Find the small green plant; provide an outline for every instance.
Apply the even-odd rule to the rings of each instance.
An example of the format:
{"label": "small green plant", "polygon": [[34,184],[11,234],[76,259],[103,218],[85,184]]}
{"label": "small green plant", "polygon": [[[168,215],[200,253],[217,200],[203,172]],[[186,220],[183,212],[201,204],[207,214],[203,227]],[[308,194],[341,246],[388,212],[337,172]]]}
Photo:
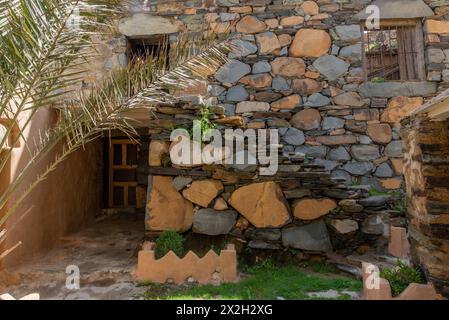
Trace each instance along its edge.
{"label": "small green plant", "polygon": [[182,257],[184,254],[184,239],[181,235],[174,231],[163,231],[160,235],[156,241],[156,246],[155,250],[156,258],[160,258],[167,254],[169,251],[173,251],[178,257]]}
{"label": "small green plant", "polygon": [[265,271],[269,270],[273,270],[275,269],[275,265],[273,261],[270,259],[264,259],[252,266],[248,267],[246,271],[251,274],[256,273],[263,270]]}
{"label": "small green plant", "polygon": [[210,110],[209,106],[205,105],[204,105],[201,110],[200,113],[199,123],[202,135],[203,134],[204,134],[211,129],[215,129],[216,127],[216,125],[210,121],[210,116],[214,114],[210,111]]}
{"label": "small green plant", "polygon": [[404,263],[398,259],[397,266],[393,268],[385,269],[380,272],[380,276],[385,279],[389,281],[392,291],[393,297],[397,296],[401,293],[412,283],[423,283],[424,281],[421,272],[419,268],[415,268],[408,266]]}
{"label": "small green plant", "polygon": [[372,83],[382,83],[386,82],[385,78],[381,77],[373,77],[371,80]]}

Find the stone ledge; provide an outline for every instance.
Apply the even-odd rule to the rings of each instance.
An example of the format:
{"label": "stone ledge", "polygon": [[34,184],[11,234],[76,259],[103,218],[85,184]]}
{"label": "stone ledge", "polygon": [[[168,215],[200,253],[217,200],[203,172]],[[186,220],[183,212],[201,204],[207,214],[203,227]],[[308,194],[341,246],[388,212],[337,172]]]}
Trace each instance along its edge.
{"label": "stone ledge", "polygon": [[435,94],[437,91],[437,84],[434,82],[429,82],[426,81],[422,82],[391,82],[377,83],[367,82],[363,84],[359,87],[359,91],[363,98],[393,98],[399,96],[415,97],[416,96],[427,96]]}
{"label": "stone ledge", "polygon": [[200,258],[190,250],[183,258],[179,258],[172,250],[160,259],[156,259],[154,250],[155,244],[146,242],[138,254],[138,264],[134,275],[137,281],[151,281],[159,283],[164,283],[170,280],[178,284],[184,283],[192,278],[200,284],[230,282],[237,282],[237,257],[234,245],[230,244],[217,255],[214,251],[210,250],[204,257]]}

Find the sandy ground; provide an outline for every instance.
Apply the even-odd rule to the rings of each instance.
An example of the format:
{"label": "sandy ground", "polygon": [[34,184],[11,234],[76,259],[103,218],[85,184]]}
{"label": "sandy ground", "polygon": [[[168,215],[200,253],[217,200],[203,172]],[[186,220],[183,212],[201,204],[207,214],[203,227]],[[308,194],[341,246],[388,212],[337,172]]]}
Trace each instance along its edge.
{"label": "sandy ground", "polygon": [[[79,232],[61,239],[61,243],[52,249],[37,255],[28,263],[13,271],[19,274],[22,280],[20,285],[8,288],[7,292],[17,299],[35,291],[40,294],[41,299],[112,299],[116,300],[129,299],[137,299],[142,296],[144,289],[137,287],[133,281],[131,274],[137,263],[137,253],[140,248],[144,235],[143,217],[122,214],[121,216],[114,216],[100,222],[95,223]],[[66,273],[68,266],[78,266],[80,273],[79,289],[68,289],[66,285],[67,277],[74,274]],[[75,283],[69,277],[69,284]]]}

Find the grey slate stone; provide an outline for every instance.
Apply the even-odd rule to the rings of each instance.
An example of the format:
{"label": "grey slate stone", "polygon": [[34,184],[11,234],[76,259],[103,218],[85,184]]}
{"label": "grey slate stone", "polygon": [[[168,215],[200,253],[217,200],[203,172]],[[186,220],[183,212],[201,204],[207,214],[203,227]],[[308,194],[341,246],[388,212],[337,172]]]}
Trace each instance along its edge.
{"label": "grey slate stone", "polygon": [[324,158],[326,155],[328,148],[325,146],[300,146],[295,149],[296,152],[305,154],[306,156],[314,158]]}
{"label": "grey slate stone", "polygon": [[376,196],[372,196],[365,199],[362,199],[358,201],[359,203],[360,204],[365,207],[378,207],[382,206],[386,204],[392,200],[392,197],[389,195],[380,195]]}
{"label": "grey slate stone", "polygon": [[223,87],[219,85],[216,85],[212,84],[214,85],[209,85],[207,91],[209,95],[214,96],[220,96],[226,89]]}
{"label": "grey slate stone", "polygon": [[362,60],[362,49],[361,44],[354,44],[356,45],[352,45],[344,47],[340,50],[339,56],[349,59],[351,63]]}
{"label": "grey slate stone", "polygon": [[385,178],[389,178],[393,176],[393,172],[392,168],[387,164],[389,163],[381,163],[383,164],[379,165],[374,174],[376,177]]}
{"label": "grey slate stone", "polygon": [[410,97],[421,96],[427,96],[436,93],[437,89],[437,84],[433,82],[389,82],[379,83],[367,82],[360,85],[359,90],[360,95],[365,98],[392,98],[398,96],[406,96]]}
{"label": "grey slate stone", "polygon": [[331,81],[334,81],[343,75],[348,71],[349,64],[342,60],[332,55],[326,55],[321,57],[314,61],[313,65],[317,70]]}
{"label": "grey slate stone", "polygon": [[305,137],[303,132],[295,128],[289,128],[285,134],[283,135],[282,140],[286,142],[288,144],[295,146],[299,146],[305,143]]}
{"label": "grey slate stone", "polygon": [[350,162],[352,163],[348,163],[344,166],[344,170],[345,170],[351,174],[357,176],[361,176],[366,174],[370,172],[374,169],[374,165],[370,162]]}
{"label": "grey slate stone", "polygon": [[231,59],[224,65],[219,69],[215,75],[215,78],[219,81],[223,83],[234,83],[241,79],[244,76],[249,73],[251,70],[250,66],[237,60],[233,60]]}
{"label": "grey slate stone", "polygon": [[330,240],[327,228],[324,222],[320,220],[321,221],[316,222],[303,226],[298,227],[286,228],[282,230],[282,242],[285,247],[290,247],[298,249],[313,251],[327,252],[332,250],[332,246]]}
{"label": "grey slate stone", "polygon": [[271,66],[269,62],[262,60],[264,61],[258,61],[255,63],[254,64],[252,68],[252,72],[253,74],[266,73],[271,72]]}
{"label": "grey slate stone", "polygon": [[363,221],[361,231],[366,234],[377,235],[382,235],[387,233],[387,230],[388,226],[383,220],[381,215],[373,215],[368,217]]}
{"label": "grey slate stone", "polygon": [[331,179],[337,182],[342,183],[346,185],[351,185],[352,183],[352,178],[350,174],[346,171],[338,169],[336,170],[334,170],[331,174]]}
{"label": "grey slate stone", "polygon": [[255,249],[272,250],[277,250],[281,249],[281,246],[280,245],[276,243],[272,243],[261,240],[252,240],[248,242],[248,247]]}
{"label": "grey slate stone", "polygon": [[340,146],[340,147],[332,149],[329,152],[328,157],[330,160],[339,161],[347,161],[351,160],[351,157],[347,150],[342,146]]}
{"label": "grey slate stone", "polygon": [[313,164],[323,166],[325,170],[329,172],[336,168],[339,164],[338,162],[330,160],[319,159],[315,159],[313,162]]}
{"label": "grey slate stone", "polygon": [[193,232],[203,234],[214,236],[216,235],[227,234],[231,231],[236,221],[238,215],[236,211],[232,210],[221,211],[217,211],[209,208],[199,210],[194,214],[193,221]]}
{"label": "grey slate stone", "polygon": [[398,140],[397,141],[393,141],[389,143],[386,147],[384,152],[386,156],[393,158],[398,158],[402,157],[402,141]]}
{"label": "grey slate stone", "polygon": [[247,41],[239,40],[241,39],[237,39],[232,41],[233,47],[234,45],[233,51],[228,54],[229,58],[236,58],[245,57],[251,54],[256,53],[258,49],[256,45],[253,43]]}
{"label": "grey slate stone", "polygon": [[176,190],[179,191],[186,187],[186,186],[192,182],[192,178],[188,177],[178,176],[174,178],[172,183]]}
{"label": "grey slate stone", "polygon": [[351,147],[351,153],[354,158],[359,161],[368,161],[377,159],[380,157],[379,148],[378,146],[372,145],[355,145]]}
{"label": "grey slate stone", "polygon": [[351,42],[360,40],[361,38],[361,30],[360,25],[340,25],[335,28],[335,30],[341,41],[347,41]]}
{"label": "grey slate stone", "polygon": [[221,106],[223,106],[225,111],[224,112],[225,115],[228,116],[233,116],[235,115],[235,111],[236,107],[234,104],[221,104]]}
{"label": "grey slate stone", "polygon": [[325,130],[329,130],[343,128],[345,123],[345,122],[343,119],[335,117],[325,117],[322,122],[322,129]]}
{"label": "grey slate stone", "polygon": [[281,231],[278,229],[273,229],[269,228],[267,229],[250,229],[245,232],[245,237],[246,237],[253,240],[261,240],[272,241],[276,241],[281,239]]}
{"label": "grey slate stone", "polygon": [[272,83],[272,88],[278,91],[286,91],[290,90],[290,85],[286,79],[282,77],[278,76],[277,76],[273,78]]}
{"label": "grey slate stone", "polygon": [[230,88],[227,93],[226,98],[227,101],[231,101],[235,102],[246,101],[249,96],[249,95],[244,86],[240,85],[238,85]]}
{"label": "grey slate stone", "polygon": [[330,104],[330,99],[327,97],[319,93],[315,93],[308,97],[307,102],[306,101],[305,106],[310,107],[320,107],[325,106]]}

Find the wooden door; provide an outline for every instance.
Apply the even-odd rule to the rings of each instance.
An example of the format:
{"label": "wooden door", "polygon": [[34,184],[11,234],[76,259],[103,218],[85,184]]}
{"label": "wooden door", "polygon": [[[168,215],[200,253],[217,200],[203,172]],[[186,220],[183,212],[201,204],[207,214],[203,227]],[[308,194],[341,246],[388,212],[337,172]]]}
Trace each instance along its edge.
{"label": "wooden door", "polygon": [[136,206],[137,169],[138,142],[127,139],[110,139],[109,156],[109,195],[108,200],[110,208],[127,208]]}

